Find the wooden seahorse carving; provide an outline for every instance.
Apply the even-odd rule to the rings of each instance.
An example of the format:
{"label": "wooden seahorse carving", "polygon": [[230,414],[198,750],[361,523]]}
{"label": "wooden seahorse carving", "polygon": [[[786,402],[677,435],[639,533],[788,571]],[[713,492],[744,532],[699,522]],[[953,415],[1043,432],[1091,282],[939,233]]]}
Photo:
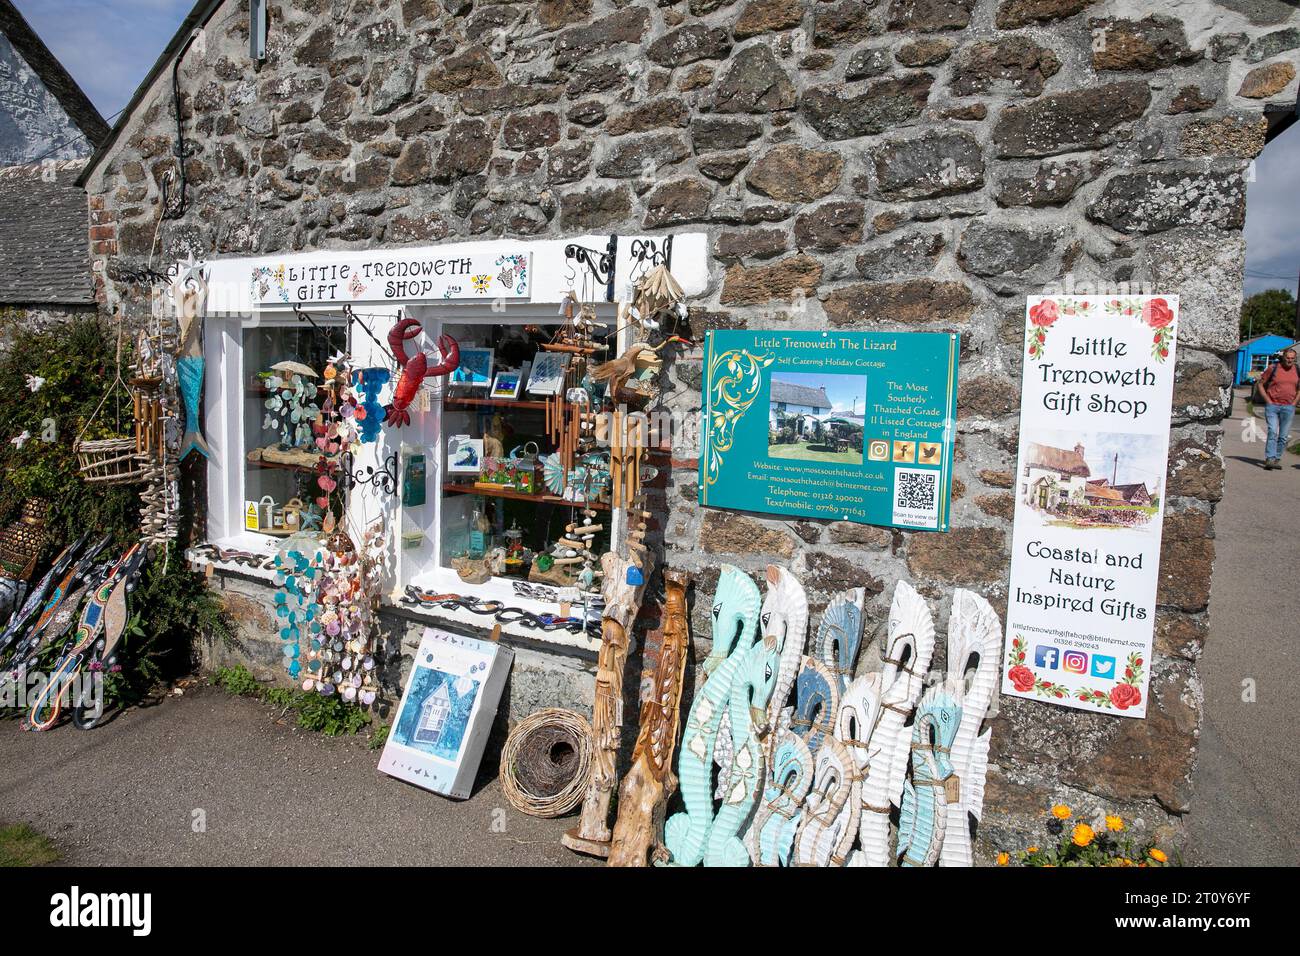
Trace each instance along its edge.
{"label": "wooden seahorse carving", "polygon": [[608,861],[610,866],[646,866],[648,855],[662,830],[665,806],[678,784],[671,765],[680,726],[680,705],[689,644],[689,622],[686,597],[689,575],[682,571],[665,570],[663,576],[666,594],[663,609],[663,631],[650,694],[640,707],[639,730],[631,766],[619,790],[618,812]]}
{"label": "wooden seahorse carving", "polygon": [[733,684],[742,668],[749,662],[749,653],[754,646],[760,601],[759,590],[746,573],[732,566],[723,566],[712,610],[715,648],[721,643],[733,648],[697,693],[686,724],[678,767],[682,795],[686,810],[671,817],[665,827],[665,843],[673,865],[696,866],[702,861],[714,819],[714,809],[711,785],[714,748],[723,714],[727,709]]}
{"label": "wooden seahorse carving", "polygon": [[979,733],[997,692],[998,661],[1002,640],[1002,627],[997,615],[987,601],[970,591],[959,588],[954,594],[947,639],[947,675],[949,680],[963,687],[961,722],[952,746],[952,765],[960,784],[960,798],[946,806],[947,830],[942,846],[940,860],[942,866],[973,866],[971,818],[978,822],[981,814],[992,729]]}
{"label": "wooden seahorse carving", "polygon": [[948,806],[952,803],[960,804],[960,781],[954,776],[950,750],[963,717],[961,685],[950,680],[927,690],[917,707],[911,742],[911,777],[905,782],[900,815],[897,855],[901,866],[933,866],[939,857],[946,830]]}
{"label": "wooden seahorse carving", "polygon": [[857,831],[859,804],[856,774],[851,756],[845,746],[828,734],[823,739],[815,757],[813,785],[805,800],[802,819],[795,840],[792,861],[795,866],[843,866]]}
{"label": "wooden seahorse carving", "polygon": [[[766,740],[765,754],[770,760],[771,746],[779,735],[782,711],[788,708],[790,693],[806,639],[808,608],[806,594],[799,580],[786,569],[769,564],[766,569],[766,592],[760,612],[760,627],[763,635],[776,637],[782,649],[777,682],[769,700],[765,717],[756,730]],[[729,777],[732,755],[730,744],[729,718],[724,716],[715,753],[715,762],[718,766],[718,787],[714,795],[723,800],[729,788]]]}
{"label": "wooden seahorse carving", "polygon": [[764,793],[746,838],[751,859],[756,866],[788,866],[793,843],[802,815],[802,804],[811,786],[814,772],[813,760],[802,738],[790,730],[786,730],[773,746]]}
{"label": "wooden seahorse carving", "polygon": [[726,795],[710,829],[704,862],[706,866],[748,866],[752,861],[739,835],[761,793],[765,773],[764,748],[757,731],[764,718],[767,704],[777,680],[782,645],[775,634],[764,636],[750,649],[741,670],[734,679],[728,705],[733,753]]}
{"label": "wooden seahorse carving", "polygon": [[873,673],[856,678],[848,684],[841,701],[836,721],[835,738],[843,744],[853,760],[854,768],[860,782],[865,781],[870,755],[870,739],[879,719],[882,701],[880,687],[881,674]]}
{"label": "wooden seahorse carving", "polygon": [[811,653],[825,664],[835,674],[838,692],[842,695],[852,676],[862,641],[865,612],[865,589],[857,588],[838,593],[834,596],[823,613],[819,624],[817,636]]}
{"label": "wooden seahorse carving", "polygon": [[934,628],[931,613],[926,603],[908,583],[900,580],[896,585],[889,616],[887,644],[884,650],[884,667],[880,673],[881,703],[880,716],[870,738],[869,761],[861,792],[862,809],[859,828],[862,866],[887,866],[890,858],[889,829],[890,805],[899,802],[907,760],[910,735],[905,725],[921,693],[924,675],[929,666],[934,644]]}
{"label": "wooden seahorse carving", "polygon": [[805,656],[796,679],[796,704],[793,722],[794,731],[804,738],[809,750],[816,756],[823,740],[834,732],[839,705],[839,692],[835,676],[827,666],[813,657]]}

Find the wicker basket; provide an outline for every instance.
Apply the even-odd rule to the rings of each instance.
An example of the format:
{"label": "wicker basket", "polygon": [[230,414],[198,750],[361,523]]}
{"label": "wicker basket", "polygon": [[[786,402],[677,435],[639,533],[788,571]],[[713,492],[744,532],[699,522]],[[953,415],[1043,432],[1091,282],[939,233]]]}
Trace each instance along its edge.
{"label": "wicker basket", "polygon": [[79,460],[79,468],[82,478],[89,483],[116,484],[134,483],[145,479],[147,473],[148,457],[138,453],[136,438],[112,438],[99,440],[79,440],[73,444]]}

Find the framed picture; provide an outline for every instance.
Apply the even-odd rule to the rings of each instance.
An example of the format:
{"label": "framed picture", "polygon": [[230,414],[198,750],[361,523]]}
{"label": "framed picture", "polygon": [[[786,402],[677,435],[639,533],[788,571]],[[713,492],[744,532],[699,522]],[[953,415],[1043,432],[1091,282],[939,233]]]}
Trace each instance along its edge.
{"label": "framed picture", "polygon": [[488,389],[492,384],[492,377],[494,350],[490,348],[462,347],[460,351],[460,361],[458,367],[451,373],[450,384],[454,386]]}
{"label": "framed picture", "polygon": [[539,350],[534,361],[527,387],[528,394],[547,396],[558,394],[563,386],[564,378],[571,356],[567,353]]}
{"label": "framed picture", "polygon": [[490,398],[513,400],[519,397],[522,381],[522,370],[504,370],[496,373],[490,392]]}
{"label": "framed picture", "polygon": [[480,473],[483,457],[484,441],[480,438],[473,438],[468,435],[453,435],[448,438],[447,449],[447,462],[446,473],[451,474],[472,474],[476,476]]}

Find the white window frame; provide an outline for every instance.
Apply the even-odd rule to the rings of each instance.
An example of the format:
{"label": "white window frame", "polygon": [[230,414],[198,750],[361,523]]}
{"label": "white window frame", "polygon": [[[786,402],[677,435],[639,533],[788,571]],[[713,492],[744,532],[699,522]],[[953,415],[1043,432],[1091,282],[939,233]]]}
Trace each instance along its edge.
{"label": "white window frame", "polygon": [[[377,471],[392,453],[397,455],[398,473],[393,495],[350,482],[345,521],[355,535],[382,510],[389,523],[391,548],[385,605],[414,618],[490,630],[494,618],[462,610],[401,604],[406,583],[434,592],[471,595],[540,614],[556,614],[559,606],[514,594],[514,578],[496,578],[479,585],[466,585],[451,568],[440,566],[445,455],[441,401],[434,400],[428,413],[413,412],[411,426],[382,430],[379,441],[363,445],[353,457],[353,472],[373,466]],[[212,453],[208,466],[208,544],[271,556],[281,540],[244,530],[244,395],[243,330],[260,325],[295,326],[302,321],[289,308],[207,314],[204,329],[205,378],[204,429]],[[399,314],[420,320],[424,333],[407,348],[432,349],[445,324],[559,324],[557,306],[568,287],[563,276],[563,249],[569,242],[599,250],[609,236],[580,236],[532,243],[514,241],[440,245],[439,250],[494,247],[516,251],[523,245],[532,253],[533,283],[532,299],[505,300],[505,312],[493,312],[487,301],[364,302],[353,305],[358,318],[381,344]],[[412,573],[400,541],[406,518],[401,505],[401,445],[405,442],[423,446],[426,457],[426,531],[433,531],[427,548],[434,560]],[[702,294],[708,285],[706,235],[674,234],[673,271],[688,297]],[[561,629],[546,632],[508,622],[502,631],[515,637],[592,651],[600,639]],[[614,280],[615,300],[625,297],[634,264],[631,255],[633,241],[643,238],[662,242],[663,236],[619,236]],[[390,363],[368,335],[349,327],[348,348],[356,368]],[[251,267],[282,263],[288,258],[329,258],[327,251],[303,256],[220,260],[223,276],[247,276]],[[223,570],[271,581],[273,572],[202,557],[198,551],[190,556]],[[313,320],[344,320],[342,304],[306,306]],[[611,541],[619,540],[623,515],[607,511]],[[598,305],[601,320],[614,325],[618,302]],[[621,329],[615,340],[618,353],[630,342],[631,330]],[[395,375],[378,399],[386,404],[395,384]],[[236,288],[233,309],[248,301]]]}

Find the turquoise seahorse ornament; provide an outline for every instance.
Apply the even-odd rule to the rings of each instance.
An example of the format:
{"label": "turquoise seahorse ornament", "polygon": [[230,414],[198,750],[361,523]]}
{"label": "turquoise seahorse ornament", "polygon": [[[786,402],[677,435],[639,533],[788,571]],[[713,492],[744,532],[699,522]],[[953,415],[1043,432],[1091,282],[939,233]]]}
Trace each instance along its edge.
{"label": "turquoise seahorse ornament", "polygon": [[715,664],[712,672],[696,695],[684,730],[678,768],[681,791],[686,810],[671,817],[665,827],[665,845],[672,857],[672,865],[695,866],[703,860],[714,818],[714,805],[710,786],[714,753],[720,721],[727,710],[732,687],[740,671],[748,662],[748,655],[755,642],[760,599],[759,589],[745,572],[731,566],[723,566],[712,609],[714,649],[730,646],[730,651]]}
{"label": "turquoise seahorse ornament", "polygon": [[782,644],[776,635],[766,635],[749,649],[742,668],[734,678],[728,704],[733,754],[728,780],[728,788],[709,834],[704,862],[706,866],[749,866],[750,857],[740,837],[741,829],[750,816],[761,792],[765,772],[763,743],[757,733],[765,719],[766,707],[776,683]]}
{"label": "turquoise seahorse ornament", "polygon": [[826,664],[836,676],[838,690],[842,697],[848,683],[852,678],[862,640],[865,615],[865,588],[854,588],[834,595],[821,617],[812,654]]}
{"label": "turquoise seahorse ornament", "polygon": [[802,805],[813,780],[813,759],[803,739],[788,729],[774,745],[764,794],[747,835],[751,859],[756,866],[789,866],[792,846],[802,815]]}
{"label": "turquoise seahorse ornament", "polygon": [[823,739],[834,731],[839,708],[839,692],[835,676],[827,666],[813,657],[804,657],[801,668],[796,679],[796,703],[793,721],[794,731],[804,738],[810,752],[816,755]]}
{"label": "turquoise seahorse ornament", "polygon": [[917,867],[933,866],[940,855],[947,823],[947,803],[960,800],[960,780],[955,776],[951,759],[951,748],[962,720],[962,688],[960,683],[949,679],[927,690],[916,708],[911,747],[911,777],[904,784],[896,855],[900,866]]}

